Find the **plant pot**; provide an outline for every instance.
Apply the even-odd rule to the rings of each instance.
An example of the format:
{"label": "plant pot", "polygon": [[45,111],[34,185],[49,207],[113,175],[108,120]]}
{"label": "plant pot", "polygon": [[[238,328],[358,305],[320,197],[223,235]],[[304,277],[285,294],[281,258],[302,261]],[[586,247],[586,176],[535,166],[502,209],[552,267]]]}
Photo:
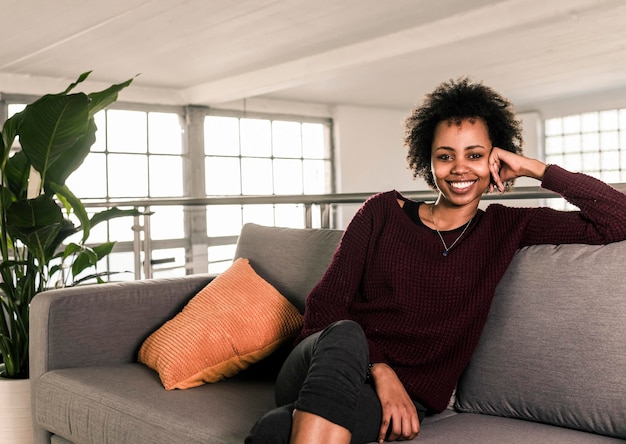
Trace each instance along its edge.
{"label": "plant pot", "polygon": [[[30,397],[30,379],[10,379],[0,377],[0,444],[33,444],[33,438]],[[4,366],[0,364],[0,368]]]}

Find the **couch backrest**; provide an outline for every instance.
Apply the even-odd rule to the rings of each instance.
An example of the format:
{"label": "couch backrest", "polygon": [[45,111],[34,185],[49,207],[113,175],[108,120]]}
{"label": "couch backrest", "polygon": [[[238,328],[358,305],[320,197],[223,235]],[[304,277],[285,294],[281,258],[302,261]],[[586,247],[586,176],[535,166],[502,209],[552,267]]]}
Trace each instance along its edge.
{"label": "couch backrest", "polygon": [[249,223],[242,228],[238,241],[234,258],[248,258],[252,266],[258,274],[273,285],[303,314],[307,294],[323,275],[342,236],[342,230],[316,229],[302,229],[270,227]]}
{"label": "couch backrest", "polygon": [[626,439],[626,241],[603,246],[573,245],[527,247],[518,252],[497,289],[489,317],[477,349],[457,388],[456,407],[462,411],[477,412],[528,419]]}

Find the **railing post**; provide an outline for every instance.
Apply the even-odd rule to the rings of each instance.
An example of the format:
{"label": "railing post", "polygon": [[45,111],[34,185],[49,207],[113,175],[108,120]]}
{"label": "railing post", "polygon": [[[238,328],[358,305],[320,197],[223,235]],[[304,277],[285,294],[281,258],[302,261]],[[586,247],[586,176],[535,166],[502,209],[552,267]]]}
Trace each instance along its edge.
{"label": "railing post", "polygon": [[311,203],[307,203],[304,205],[305,228],[312,228],[312,205]]}
{"label": "railing post", "polygon": [[150,207],[146,206],[144,210],[143,223],[144,238],[143,241],[143,261],[144,275],[146,279],[153,278],[152,261],[151,235],[150,233],[150,215],[148,214],[150,211]]}

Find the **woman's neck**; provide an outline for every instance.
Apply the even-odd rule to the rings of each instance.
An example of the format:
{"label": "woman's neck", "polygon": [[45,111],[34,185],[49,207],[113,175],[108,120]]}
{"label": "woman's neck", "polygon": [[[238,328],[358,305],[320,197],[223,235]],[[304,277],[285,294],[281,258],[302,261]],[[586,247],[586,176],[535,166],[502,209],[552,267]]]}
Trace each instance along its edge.
{"label": "woman's neck", "polygon": [[419,215],[424,224],[431,228],[441,231],[449,231],[460,227],[468,223],[468,221],[474,217],[477,211],[478,207],[477,203],[473,204],[455,207],[447,205],[438,198],[434,204],[428,204],[420,206]]}

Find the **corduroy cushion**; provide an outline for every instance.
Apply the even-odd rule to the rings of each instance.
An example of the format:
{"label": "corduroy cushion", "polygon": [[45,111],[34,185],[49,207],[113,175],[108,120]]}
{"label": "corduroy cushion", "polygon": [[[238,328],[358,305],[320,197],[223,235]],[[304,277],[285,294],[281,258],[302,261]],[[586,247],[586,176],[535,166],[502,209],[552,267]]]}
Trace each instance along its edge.
{"label": "corduroy cushion", "polygon": [[138,361],[158,372],[165,389],[184,389],[200,385],[206,382],[215,382],[235,374],[272,353],[285,341],[291,338],[301,327],[302,317],[296,308],[272,286],[256,274],[246,258],[239,258],[227,270],[212,281],[188,302],[182,311],[149,336],[139,350]]}

